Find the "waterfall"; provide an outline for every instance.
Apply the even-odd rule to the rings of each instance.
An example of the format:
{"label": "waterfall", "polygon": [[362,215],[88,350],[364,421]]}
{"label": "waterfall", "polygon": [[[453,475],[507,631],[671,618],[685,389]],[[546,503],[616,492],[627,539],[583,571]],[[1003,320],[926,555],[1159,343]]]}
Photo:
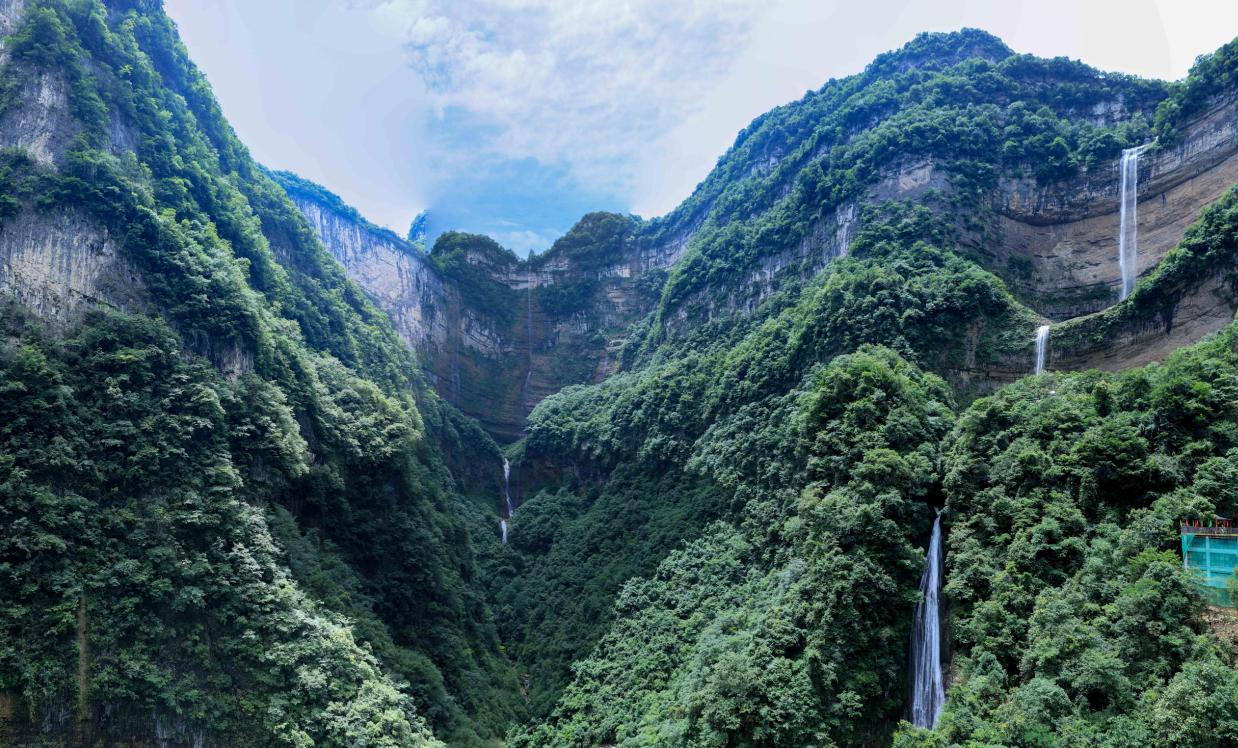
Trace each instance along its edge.
{"label": "waterfall", "polygon": [[1035,335],[1035,342],[1034,349],[1035,353],[1033,375],[1044,373],[1050,333],[1050,325],[1043,325],[1037,328]]}
{"label": "waterfall", "polygon": [[500,519],[500,523],[501,539],[503,544],[507,544],[508,540],[508,520],[514,516],[515,510],[510,495],[509,487],[510,465],[508,460],[504,457],[503,462],[503,496],[505,504],[506,515]]}
{"label": "waterfall", "polygon": [[505,457],[503,463],[504,487],[504,497],[508,518],[513,517],[515,510],[510,496],[509,487],[510,465],[508,460]]}
{"label": "waterfall", "polygon": [[911,684],[912,688],[911,711],[913,725],[933,729],[945,699],[944,682],[941,661],[941,634],[939,596],[943,558],[941,534],[941,515],[939,510],[934,522],[924,570],[920,584],[920,599],[916,606],[913,636],[911,644]]}
{"label": "waterfall", "polygon": [[1120,218],[1119,241],[1119,260],[1122,282],[1119,300],[1125,300],[1134,287],[1138,271],[1137,266],[1138,251],[1137,242],[1137,188],[1139,155],[1151,145],[1145,144],[1137,147],[1123,150],[1120,163]]}

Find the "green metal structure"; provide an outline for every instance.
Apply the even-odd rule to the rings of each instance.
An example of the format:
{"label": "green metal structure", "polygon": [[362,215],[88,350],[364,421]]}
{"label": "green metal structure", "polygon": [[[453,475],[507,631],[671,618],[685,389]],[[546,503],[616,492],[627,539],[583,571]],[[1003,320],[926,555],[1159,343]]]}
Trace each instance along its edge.
{"label": "green metal structure", "polygon": [[1200,592],[1209,603],[1230,607],[1238,607],[1238,602],[1231,590],[1231,580],[1238,565],[1238,528],[1234,527],[1227,521],[1216,521],[1205,527],[1202,522],[1182,523],[1180,530],[1184,566],[1188,571]]}

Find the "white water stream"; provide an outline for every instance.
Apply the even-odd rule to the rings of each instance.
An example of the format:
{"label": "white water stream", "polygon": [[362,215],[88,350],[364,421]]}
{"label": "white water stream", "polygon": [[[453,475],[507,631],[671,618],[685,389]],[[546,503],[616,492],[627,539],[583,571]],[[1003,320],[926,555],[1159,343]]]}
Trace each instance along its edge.
{"label": "white water stream", "polygon": [[515,510],[510,494],[509,486],[510,470],[510,465],[508,460],[504,457],[503,464],[503,495],[505,504],[506,514],[500,521],[501,538],[503,544],[507,544],[508,532],[508,520],[514,516]]}
{"label": "white water stream", "polygon": [[944,702],[945,692],[941,658],[941,632],[939,594],[943,561],[940,510],[935,520],[927,553],[925,567],[920,584],[921,596],[916,608],[912,643],[911,672],[911,712],[913,724],[930,729],[934,727]]}
{"label": "white water stream", "polygon": [[1044,325],[1037,328],[1035,338],[1035,344],[1034,348],[1035,352],[1033,375],[1044,373],[1047,354],[1050,332],[1050,325]]}
{"label": "white water stream", "polygon": [[1123,150],[1120,163],[1120,206],[1119,259],[1122,282],[1119,299],[1125,300],[1134,288],[1138,273],[1137,212],[1138,164],[1140,154],[1151,144],[1145,144],[1137,147]]}

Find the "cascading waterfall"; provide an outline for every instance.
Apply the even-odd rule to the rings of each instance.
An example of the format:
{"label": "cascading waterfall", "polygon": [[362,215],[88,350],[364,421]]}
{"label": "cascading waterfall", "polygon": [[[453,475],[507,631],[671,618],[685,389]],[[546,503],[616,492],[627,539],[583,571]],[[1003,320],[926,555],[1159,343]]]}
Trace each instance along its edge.
{"label": "cascading waterfall", "polygon": [[508,517],[513,517],[515,510],[510,495],[509,488],[510,466],[508,459],[504,458],[503,464],[504,486],[504,496]]}
{"label": "cascading waterfall", "polygon": [[1037,375],[1044,372],[1050,333],[1050,325],[1044,325],[1037,328],[1035,336],[1035,342],[1034,349],[1035,353],[1033,374]]}
{"label": "cascading waterfall", "polygon": [[1137,274],[1137,191],[1139,155],[1151,145],[1145,144],[1137,147],[1123,150],[1120,162],[1120,218],[1119,241],[1119,259],[1122,283],[1120,293],[1120,300],[1126,299],[1134,287]]}
{"label": "cascading waterfall", "polygon": [[943,558],[941,534],[941,514],[939,509],[934,522],[924,570],[920,584],[920,599],[916,607],[912,642],[911,675],[911,716],[914,725],[930,729],[934,727],[944,703],[945,693],[941,657],[941,637],[939,595]]}
{"label": "cascading waterfall", "polygon": [[509,488],[510,465],[508,460],[504,457],[503,462],[503,475],[504,487],[503,491],[506,511],[506,517],[500,519],[500,523],[501,539],[503,544],[507,544],[508,534],[508,519],[513,518],[515,510],[511,500]]}

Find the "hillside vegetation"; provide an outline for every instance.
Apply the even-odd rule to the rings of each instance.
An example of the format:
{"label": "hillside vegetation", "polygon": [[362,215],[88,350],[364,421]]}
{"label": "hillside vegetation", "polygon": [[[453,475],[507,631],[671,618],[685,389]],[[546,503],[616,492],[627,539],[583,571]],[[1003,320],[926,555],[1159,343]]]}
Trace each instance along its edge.
{"label": "hillside vegetation", "polygon": [[[492,488],[462,466],[501,459],[492,441],[430,392],[387,320],[343,274],[284,195],[251,160],[223,119],[204,79],[189,62],[170,21],[150,3],[112,5],[78,0],[30,3],[17,32],[5,42],[4,111],[30,105],[15,93],[43,77],[68,80],[75,136],[53,165],[15,149],[0,154],[4,219],[76,209],[107,229],[138,273],[146,308],[92,312],[66,330],[47,329],[17,308],[6,311],[0,358],[0,590],[0,688],[17,720],[35,733],[116,744],[162,739],[217,744],[415,744],[438,735],[463,744],[500,733],[523,709],[480,588],[471,535],[482,511],[468,496]],[[116,130],[132,130],[137,148],[115,152]]]}
{"label": "hillside vegetation", "polygon": [[[1018,54],[982,31],[929,35],[754,121],[685,204],[659,220],[590,213],[543,257],[522,261],[488,238],[448,232],[423,259],[483,318],[530,332],[502,361],[550,356],[530,331],[548,318],[577,321],[576,353],[614,331],[591,328],[614,255],[686,242],[676,263],[628,281],[642,302],[601,382],[563,387],[534,408],[520,440],[505,449],[435,393],[389,319],[344,273],[287,196],[296,190],[350,211],[321,187],[259,168],[236,138],[157,1],[30,0],[2,51],[0,123],[29,122],[41,87],[64,85],[63,140],[49,157],[33,146],[0,150],[0,231],[41,220],[50,244],[89,253],[56,234],[57,217],[71,216],[113,241],[127,293],[90,299],[80,314],[53,314],[8,288],[0,328],[0,741],[15,745],[562,746],[1226,746],[1238,743],[1237,653],[1212,632],[1178,554],[1177,521],[1238,510],[1238,327],[1232,326],[1158,364],[1121,373],[1046,373],[1000,387],[969,378],[984,366],[1028,369],[1037,313],[978,248],[989,234],[977,211],[1000,178],[1048,184],[1109,167],[1125,146],[1173,141],[1186,119],[1234,97],[1238,43],[1200,60],[1187,80],[1169,85]],[[1126,301],[1062,334],[1105,342],[1111,325],[1170,315],[1185,289],[1214,276],[1237,294],[1238,189],[1205,208],[1179,244]],[[935,730],[907,725],[908,646],[927,540],[938,509],[945,529],[949,692]],[[905,201],[874,188],[892,168],[925,158],[941,166],[948,182]],[[562,260],[584,268],[573,283],[521,291],[497,278]],[[859,219],[839,251],[797,251],[849,204]],[[503,458],[512,462],[519,501],[506,546],[498,538]],[[584,357],[560,362],[564,381],[587,381],[595,367]],[[496,377],[474,391],[512,389]]]}

